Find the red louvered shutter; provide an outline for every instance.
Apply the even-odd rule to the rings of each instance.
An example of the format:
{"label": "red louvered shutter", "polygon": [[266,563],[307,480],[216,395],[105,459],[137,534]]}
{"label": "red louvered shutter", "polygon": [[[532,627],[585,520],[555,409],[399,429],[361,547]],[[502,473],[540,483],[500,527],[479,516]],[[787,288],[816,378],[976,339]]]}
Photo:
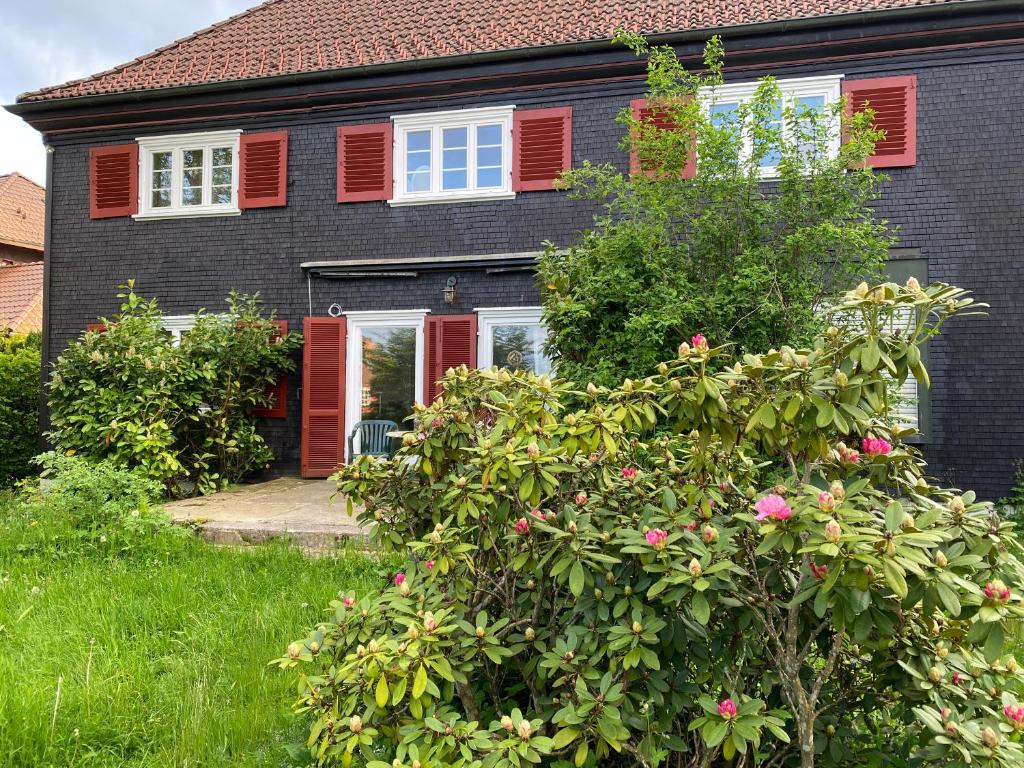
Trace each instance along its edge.
{"label": "red louvered shutter", "polygon": [[426,353],[424,387],[424,403],[430,404],[441,392],[442,388],[438,383],[448,369],[462,365],[472,368],[476,368],[477,352],[477,318],[475,314],[465,315],[445,315],[426,318]]}
{"label": "red louvered shutter", "polygon": [[[649,123],[659,130],[666,129],[671,130],[674,126],[669,116],[663,111],[648,106],[646,99],[636,99],[629,102],[633,118],[643,123]],[[653,173],[651,169],[642,169],[639,153],[635,150],[630,153],[630,174],[636,174],[642,172],[649,176]],[[682,171],[682,178],[693,178],[696,173],[696,152],[692,150]]]}
{"label": "red louvered shutter", "polygon": [[90,148],[89,184],[90,188],[90,219],[130,216],[138,213],[138,145],[133,143],[121,145]]}
{"label": "red louvered shutter", "polygon": [[242,134],[240,140],[238,206],[242,209],[285,206],[287,195],[287,175],[288,131],[283,131],[262,133]]}
{"label": "red louvered shutter", "polygon": [[565,171],[571,167],[572,145],[572,107],[552,108],[516,111],[513,115],[513,164],[512,188],[515,192],[549,190],[554,189],[554,181]]}
{"label": "red louvered shutter", "polygon": [[[287,374],[282,373],[274,384],[268,386],[267,393],[272,399],[272,405],[255,409],[255,416],[265,418],[287,418],[287,388],[288,378]],[[272,339],[272,343],[288,335],[288,320],[273,320],[272,322],[276,325],[277,331]]]}
{"label": "red louvered shutter", "polygon": [[107,329],[107,324],[100,322],[95,322],[93,323],[87,323],[84,330],[98,333],[105,333]]}
{"label": "red louvered shutter", "polygon": [[308,478],[330,476],[344,460],[345,428],[345,370],[346,320],[341,318],[307,317],[304,321],[304,335],[301,456],[301,475]]}
{"label": "red louvered shutter", "polygon": [[389,122],[369,125],[342,126],[337,129],[337,202],[342,203],[373,201],[386,201],[392,197],[393,182],[392,163],[393,148],[392,135],[392,124]]}
{"label": "red louvered shutter", "polygon": [[885,137],[877,143],[873,154],[866,163],[874,168],[907,167],[916,165],[916,97],[917,81],[916,74],[863,80],[843,81],[842,90],[847,99],[847,109],[851,112],[863,111],[867,106],[874,111],[873,126],[885,131]]}

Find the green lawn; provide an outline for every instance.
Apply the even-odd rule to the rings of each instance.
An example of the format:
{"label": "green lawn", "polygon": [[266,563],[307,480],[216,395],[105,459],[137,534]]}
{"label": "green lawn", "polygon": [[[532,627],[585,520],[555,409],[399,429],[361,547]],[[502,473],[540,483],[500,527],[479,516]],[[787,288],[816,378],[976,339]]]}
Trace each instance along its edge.
{"label": "green lawn", "polygon": [[154,768],[277,766],[288,764],[284,744],[303,740],[302,724],[290,714],[292,676],[266,664],[322,617],[329,600],[341,589],[362,594],[386,577],[381,562],[355,554],[334,558],[311,559],[282,546],[226,551],[192,540],[169,555],[140,554],[125,558],[72,557],[57,561],[0,550],[0,766],[6,768],[63,766]]}

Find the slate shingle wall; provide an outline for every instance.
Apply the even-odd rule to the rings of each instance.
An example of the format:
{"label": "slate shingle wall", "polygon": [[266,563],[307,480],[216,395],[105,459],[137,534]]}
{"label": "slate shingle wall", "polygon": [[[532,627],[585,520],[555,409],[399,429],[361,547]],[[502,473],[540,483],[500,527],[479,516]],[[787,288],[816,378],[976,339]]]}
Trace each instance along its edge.
{"label": "slate shingle wall", "polygon": [[[305,261],[378,258],[383,259],[536,251],[546,239],[563,245],[590,223],[594,207],[558,192],[526,193],[511,201],[391,208],[382,202],[339,205],[335,202],[335,127],[344,122],[369,122],[366,115],[259,128],[285,127],[290,131],[288,207],[246,211],[239,217],[158,221],[88,218],[87,151],[95,142],[59,146],[54,155],[54,175],[50,315],[51,355],[57,354],[91,319],[117,310],[116,285],[133,276],[141,293],[157,296],[169,315],[221,307],[228,289],[256,292],[297,330],[310,310],[307,281],[298,264]],[[925,454],[943,481],[976,488],[991,498],[1007,490],[1015,458],[1024,457],[1024,378],[1018,369],[1024,360],[1024,318],[1019,300],[1024,284],[1018,267],[1024,236],[1024,126],[1011,107],[1024,103],[1021,60],[958,63],[922,59],[917,66],[847,64],[842,69],[850,78],[918,73],[918,165],[893,171],[878,212],[900,227],[903,247],[919,248],[929,261],[929,278],[962,285],[993,306],[989,317],[957,320],[931,348],[933,435]],[[324,315],[333,302],[348,310],[427,308],[436,313],[485,306],[535,305],[539,300],[531,275],[458,272],[458,306],[445,307],[441,290],[450,272],[438,272],[411,279],[311,280],[312,314]],[[437,109],[513,102],[520,107],[572,104],[574,111],[573,161],[626,162],[617,144],[622,133],[614,115],[643,89],[613,86],[586,97],[569,98],[559,93],[437,104]],[[279,458],[276,469],[287,470],[297,466],[300,425],[296,375],[289,390],[289,418],[266,422],[265,431]],[[838,72],[830,67],[795,74]]]}

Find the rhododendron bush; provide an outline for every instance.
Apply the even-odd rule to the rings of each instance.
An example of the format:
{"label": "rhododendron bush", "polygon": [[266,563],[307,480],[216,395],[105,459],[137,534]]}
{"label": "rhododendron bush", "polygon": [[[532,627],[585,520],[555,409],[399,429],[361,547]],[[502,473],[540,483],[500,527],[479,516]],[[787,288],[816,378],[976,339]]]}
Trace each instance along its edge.
{"label": "rhododendron bush", "polygon": [[[290,647],[277,663],[298,673],[298,710],[310,717],[310,763],[385,768],[571,766],[846,765],[897,765],[912,756],[931,765],[1014,766],[1024,761],[1024,678],[1007,642],[1023,614],[1024,567],[1010,526],[971,494],[932,487],[905,433],[885,427],[889,379],[928,382],[918,347],[952,315],[974,310],[970,298],[953,286],[860,286],[837,305],[834,324],[808,349],[783,348],[730,361],[730,347],[696,337],[651,378],[577,393],[543,376],[460,369],[446,374],[443,399],[415,411],[415,426],[392,461],[363,457],[338,472],[338,487],[381,547],[407,555],[406,564],[386,587],[366,595],[340,594],[328,619]],[[910,310],[918,319],[910,335],[892,335],[892,315]]]}

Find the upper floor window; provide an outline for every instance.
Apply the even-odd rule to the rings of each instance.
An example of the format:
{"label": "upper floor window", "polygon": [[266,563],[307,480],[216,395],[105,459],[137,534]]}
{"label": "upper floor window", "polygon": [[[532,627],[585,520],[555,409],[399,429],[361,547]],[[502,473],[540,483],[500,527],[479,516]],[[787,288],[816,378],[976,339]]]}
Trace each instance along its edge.
{"label": "upper floor window", "polygon": [[[839,101],[842,75],[777,80],[777,84],[783,96],[767,118],[771,123],[767,127],[776,129],[787,139],[792,138],[794,127],[791,121],[784,121],[785,110],[792,109],[797,116],[813,112],[824,113],[829,106]],[[724,85],[703,90],[701,96],[710,119],[716,127],[732,126],[740,132],[741,144],[740,150],[746,158],[751,157],[754,150],[752,134],[749,125],[739,125],[740,106],[753,98],[758,86],[757,82]],[[778,147],[767,147],[758,160],[762,178],[774,178],[778,176],[778,164],[782,156]],[[838,125],[830,129],[826,148],[830,157],[837,157],[840,145]],[[697,151],[699,164],[699,146]]]}
{"label": "upper floor window", "polygon": [[138,140],[140,152],[139,217],[220,215],[240,212],[237,198],[240,130],[143,138]]}
{"label": "upper floor window", "polygon": [[512,106],[440,112],[394,117],[393,121],[395,134],[394,149],[395,186],[392,204],[398,204],[503,198],[514,197],[511,181]]}

